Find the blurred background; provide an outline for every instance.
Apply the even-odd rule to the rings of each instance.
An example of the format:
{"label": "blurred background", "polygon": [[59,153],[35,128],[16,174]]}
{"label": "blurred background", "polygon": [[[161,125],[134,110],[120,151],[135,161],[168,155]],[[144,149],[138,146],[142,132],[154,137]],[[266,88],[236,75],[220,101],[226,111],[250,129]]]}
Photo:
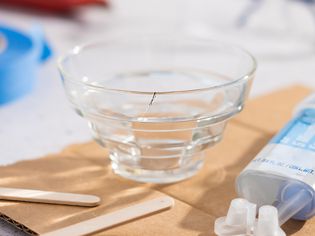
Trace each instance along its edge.
{"label": "blurred background", "polygon": [[[51,57],[39,66],[35,86],[31,92],[21,98],[5,104],[0,105],[0,134],[1,152],[0,161],[1,165],[9,164],[19,160],[35,158],[58,151],[70,144],[90,140],[91,136],[85,121],[73,113],[66,99],[56,64],[57,58],[76,45],[97,39],[110,37],[117,34],[127,35],[134,32],[151,33],[191,34],[201,37],[209,38],[238,45],[248,50],[258,59],[258,69],[251,93],[252,98],[294,84],[301,84],[315,89],[315,1],[311,0],[131,0],[27,0],[0,0],[0,27],[9,27],[15,30],[28,33],[34,25],[41,29],[51,50]],[[11,229],[2,228],[1,235],[11,235]],[[0,68],[5,66],[0,60]]]}

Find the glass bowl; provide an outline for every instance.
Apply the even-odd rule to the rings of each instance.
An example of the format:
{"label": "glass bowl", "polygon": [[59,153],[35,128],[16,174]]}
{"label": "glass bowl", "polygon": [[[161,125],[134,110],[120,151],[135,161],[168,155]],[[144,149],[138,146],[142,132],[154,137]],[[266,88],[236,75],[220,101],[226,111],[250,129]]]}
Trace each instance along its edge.
{"label": "glass bowl", "polygon": [[67,96],[76,112],[87,120],[96,141],[101,145],[109,149],[112,168],[115,173],[126,178],[142,182],[167,183],[179,181],[194,176],[203,165],[205,154],[205,150],[221,140],[228,119],[241,111],[250,88],[256,68],[255,59],[248,53],[238,47],[210,40],[180,36],[133,35],[133,36],[113,38],[75,47],[68,54],[59,59],[59,68]]}

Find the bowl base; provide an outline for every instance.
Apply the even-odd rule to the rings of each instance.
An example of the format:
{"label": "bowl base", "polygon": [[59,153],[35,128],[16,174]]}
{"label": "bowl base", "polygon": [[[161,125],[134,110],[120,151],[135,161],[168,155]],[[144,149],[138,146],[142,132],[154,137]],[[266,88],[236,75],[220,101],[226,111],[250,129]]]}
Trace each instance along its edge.
{"label": "bowl base", "polygon": [[[139,182],[150,183],[165,184],[178,182],[189,178],[195,175],[202,168],[203,164],[203,158],[198,159],[200,160],[194,162],[190,165],[185,166],[180,168],[168,170],[151,170],[136,168],[117,163],[113,160],[111,165],[113,170],[115,174],[119,175],[125,178]],[[199,154],[203,156],[203,153]]]}

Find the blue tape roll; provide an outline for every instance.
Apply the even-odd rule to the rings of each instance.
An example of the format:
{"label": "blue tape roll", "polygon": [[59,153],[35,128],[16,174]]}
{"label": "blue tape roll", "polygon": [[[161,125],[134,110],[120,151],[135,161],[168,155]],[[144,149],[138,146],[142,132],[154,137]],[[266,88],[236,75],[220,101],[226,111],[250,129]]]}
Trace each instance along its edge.
{"label": "blue tape roll", "polygon": [[51,51],[48,45],[45,41],[41,29],[35,25],[29,34],[25,34],[16,30],[4,26],[0,26],[0,37],[4,42],[4,47],[0,52],[0,105],[11,101],[21,97],[31,91],[34,85],[38,68],[41,63],[50,57]]}

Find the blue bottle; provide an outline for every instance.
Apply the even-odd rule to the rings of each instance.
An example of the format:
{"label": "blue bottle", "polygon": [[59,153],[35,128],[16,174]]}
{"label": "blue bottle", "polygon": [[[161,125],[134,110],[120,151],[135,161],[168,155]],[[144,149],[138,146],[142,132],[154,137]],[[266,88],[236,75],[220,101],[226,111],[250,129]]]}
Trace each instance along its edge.
{"label": "blue bottle", "polygon": [[297,108],[294,117],[261,151],[246,167],[237,178],[236,183],[236,188],[239,195],[244,198],[260,206],[268,204],[278,207],[280,225],[292,218],[302,220],[308,219],[315,215],[315,93],[302,102]]}

